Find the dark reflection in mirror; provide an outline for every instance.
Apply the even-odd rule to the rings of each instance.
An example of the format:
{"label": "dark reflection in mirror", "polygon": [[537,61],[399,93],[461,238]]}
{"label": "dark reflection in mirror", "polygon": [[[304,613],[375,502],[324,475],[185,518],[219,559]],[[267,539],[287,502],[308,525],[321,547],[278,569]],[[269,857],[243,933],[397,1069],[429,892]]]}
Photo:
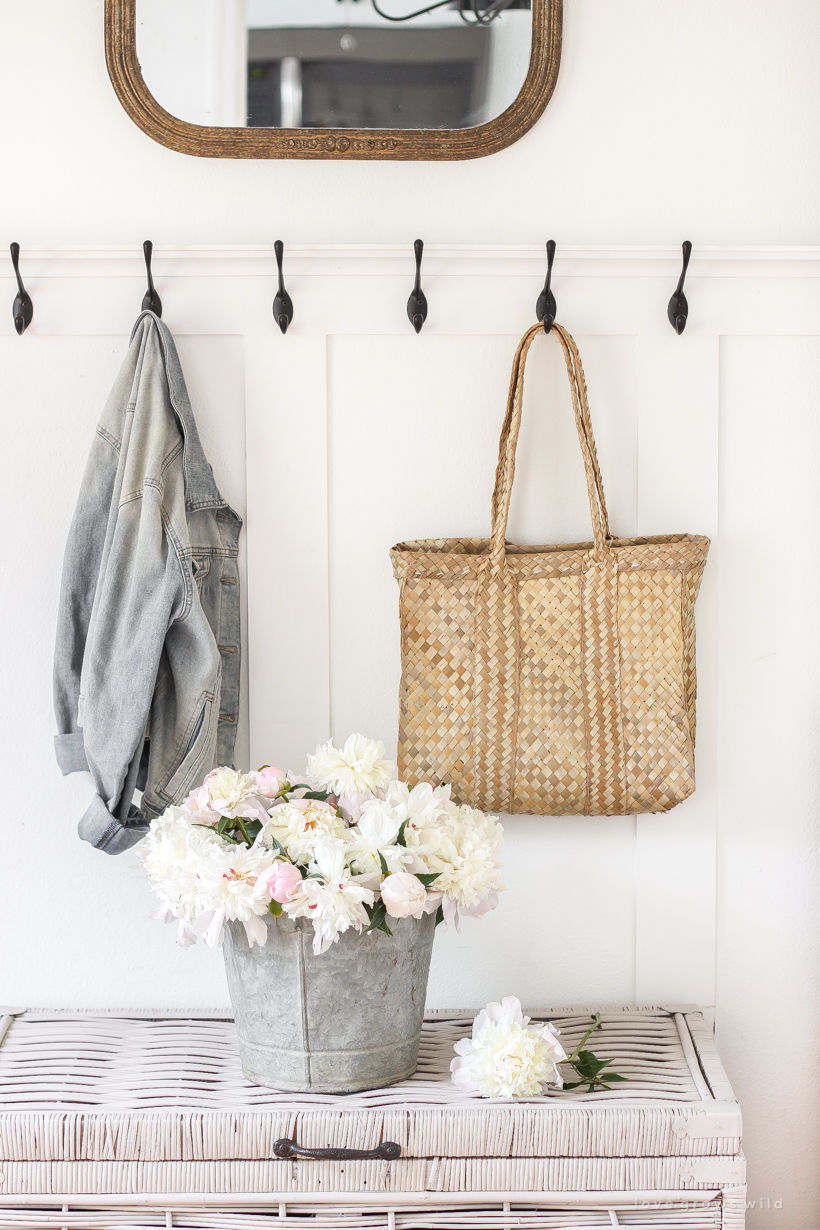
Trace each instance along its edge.
{"label": "dark reflection in mirror", "polygon": [[527,73],[532,33],[531,0],[441,0],[423,7],[415,0],[137,0],[138,51],[145,81],[154,96],[171,114],[192,123],[259,128],[456,130],[474,127],[499,116],[517,97]]}
{"label": "dark reflection in mirror", "polygon": [[253,127],[358,128],[458,128],[474,126],[485,98],[489,55],[489,28],[482,27],[431,31],[358,29],[340,36],[338,30],[249,30],[248,59],[248,125]]}

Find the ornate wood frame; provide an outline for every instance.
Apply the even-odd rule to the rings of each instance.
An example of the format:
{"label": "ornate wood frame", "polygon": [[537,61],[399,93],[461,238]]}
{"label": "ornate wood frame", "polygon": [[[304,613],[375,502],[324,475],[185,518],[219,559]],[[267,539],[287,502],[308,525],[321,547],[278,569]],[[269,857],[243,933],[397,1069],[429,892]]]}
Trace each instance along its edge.
{"label": "ornate wood frame", "polygon": [[136,51],[136,0],[105,0],[105,39],[108,73],[121,103],[132,120],[155,141],[180,152],[202,157],[259,158],[413,160],[459,160],[484,156],[499,151],[521,138],[541,116],[554,90],[560,64],[563,0],[532,0],[533,46],[527,78],[515,102],[495,120],[467,130],[323,130],[315,136],[302,129],[229,128],[198,126],[172,116],[157,103],[143,79]]}

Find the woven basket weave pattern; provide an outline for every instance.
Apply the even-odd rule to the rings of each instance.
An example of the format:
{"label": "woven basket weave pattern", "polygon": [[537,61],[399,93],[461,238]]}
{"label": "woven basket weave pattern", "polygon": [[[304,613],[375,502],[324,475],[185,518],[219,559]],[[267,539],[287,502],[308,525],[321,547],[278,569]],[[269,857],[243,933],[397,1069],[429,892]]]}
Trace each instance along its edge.
{"label": "woven basket weave pattern", "polygon": [[709,545],[705,537],[686,535],[621,540],[611,537],[580,358],[570,335],[554,326],[566,360],[589,495],[594,542],[558,546],[517,547],[505,540],[523,395],[524,362],[540,327],[529,330],[516,352],[492,505],[493,538],[432,540],[399,544],[391,554],[400,592],[402,647],[399,768],[406,780],[450,782],[455,801],[503,813],[563,815],[617,815],[667,811],[695,790],[694,759],[696,673],[694,607]]}

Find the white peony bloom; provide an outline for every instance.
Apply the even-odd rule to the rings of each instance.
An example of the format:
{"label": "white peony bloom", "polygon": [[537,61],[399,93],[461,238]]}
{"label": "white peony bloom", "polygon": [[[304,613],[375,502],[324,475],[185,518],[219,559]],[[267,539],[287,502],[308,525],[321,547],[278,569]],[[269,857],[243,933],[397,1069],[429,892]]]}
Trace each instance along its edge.
{"label": "white peony bloom", "polygon": [[490,1003],[474,1020],[471,1039],[461,1039],[454,1047],[458,1057],[451,1062],[451,1080],[464,1092],[477,1092],[488,1098],[537,1097],[548,1084],[561,1089],[563,1083],[558,1064],[567,1057],[551,1022],[539,1028],[528,1028],[530,1019],[523,1016],[520,1001],[515,997],[506,997],[499,1003]]}
{"label": "white peony bloom", "polygon": [[402,821],[397,819],[388,805],[380,801],[372,801],[364,804],[358,823],[347,831],[348,854],[347,860],[355,874],[367,875],[383,871],[380,856],[385,860],[389,873],[402,871],[413,857],[405,848],[395,843]]}
{"label": "white peony bloom", "polygon": [[408,849],[418,852],[429,870],[440,874],[431,888],[431,894],[441,894],[445,920],[458,922],[459,914],[483,914],[497,905],[498,879],[501,871],[498,857],[503,839],[503,828],[496,819],[466,805],[460,807],[442,799],[435,821],[425,823],[419,830],[411,830],[409,823],[405,833]]}
{"label": "white peony bloom", "polygon": [[337,749],[331,740],[317,747],[315,755],[307,757],[307,773],[319,788],[329,791],[336,795],[350,795],[355,793],[374,792],[385,788],[395,775],[395,766],[384,758],[385,750],[383,743],[368,739],[359,734],[352,734],[346,741],[342,749]]}
{"label": "white peony bloom", "polygon": [[151,880],[162,884],[176,866],[187,857],[187,837],[192,828],[188,812],[182,807],[169,807],[158,817],[151,821],[148,832],[137,848],[137,852]]}
{"label": "white peony bloom", "polygon": [[331,807],[318,801],[299,799],[270,810],[268,823],[260,836],[261,843],[269,843],[271,837],[275,838],[286,851],[292,862],[302,866],[308,866],[313,858],[317,842],[331,838],[346,839],[348,828]]}
{"label": "white peony bloom", "polygon": [[353,882],[345,865],[346,845],[342,840],[326,838],[316,843],[314,868],[323,879],[305,879],[300,888],[282,908],[292,918],[304,917],[312,919],[314,930],[313,953],[319,956],[338,940],[338,935],[352,927],[360,933],[369,920],[364,906],[373,904],[375,898],[372,891]]}
{"label": "white peony bloom", "polygon": [[406,837],[408,841],[411,835],[421,833],[426,827],[434,825],[443,805],[449,802],[450,786],[434,788],[428,783],[421,783],[411,789],[406,783],[394,781],[389,784],[386,793],[385,803],[401,823],[407,821]]}
{"label": "white peony bloom", "polygon": [[234,769],[226,767],[219,767],[207,775],[202,785],[191,797],[202,812],[214,812],[221,816],[233,818],[257,818],[264,822],[266,814],[264,805],[256,795],[256,774],[243,774]]}
{"label": "white peony bloom", "polygon": [[381,882],[380,889],[381,897],[388,915],[394,918],[413,917],[420,920],[425,912],[427,897],[426,888],[415,875],[404,872],[390,875]]}
{"label": "white peony bloom", "polygon": [[[167,921],[178,919],[190,922],[196,919],[203,909],[197,872],[200,860],[207,858],[210,847],[221,844],[214,832],[193,825],[187,812],[181,808],[171,807],[151,822],[149,832],[140,844],[139,853],[149,878],[149,889],[163,904],[165,910],[156,911],[154,916],[164,915]],[[180,929],[180,942],[190,938],[189,931]]]}
{"label": "white peony bloom", "polygon": [[254,892],[260,874],[274,862],[274,853],[263,846],[228,845],[218,840],[210,843],[206,856],[199,861],[197,871],[199,882],[199,900],[203,912],[198,919],[200,930],[204,930],[205,941],[212,947],[221,942],[223,921],[227,920],[243,922],[251,947],[254,942],[264,946],[267,938],[267,929],[263,917],[267,912],[267,902]]}

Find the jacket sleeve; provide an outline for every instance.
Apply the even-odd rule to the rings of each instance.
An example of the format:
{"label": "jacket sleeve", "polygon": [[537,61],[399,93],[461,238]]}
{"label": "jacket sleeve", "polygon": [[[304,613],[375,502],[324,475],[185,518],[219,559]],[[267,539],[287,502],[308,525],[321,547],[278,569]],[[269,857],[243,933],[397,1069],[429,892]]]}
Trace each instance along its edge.
{"label": "jacket sleeve", "polygon": [[78,724],[78,708],[82,667],[95,593],[103,552],[117,470],[117,450],[99,431],[95,436],[83,479],[79,498],[65,549],[58,613],[53,678],[53,696],[57,730],[55,745],[57,762],[64,775],[88,769],[84,746],[83,733]]}
{"label": "jacket sleeve", "polygon": [[157,486],[147,481],[140,492],[122,500],[103,552],[94,607],[84,655],[79,713],[86,757],[97,793],[78,826],[81,837],[109,853],[119,853],[141,839],[147,826],[132,802],[166,632],[174,619],[183,618],[192,600],[193,578],[163,516],[162,494]]}

